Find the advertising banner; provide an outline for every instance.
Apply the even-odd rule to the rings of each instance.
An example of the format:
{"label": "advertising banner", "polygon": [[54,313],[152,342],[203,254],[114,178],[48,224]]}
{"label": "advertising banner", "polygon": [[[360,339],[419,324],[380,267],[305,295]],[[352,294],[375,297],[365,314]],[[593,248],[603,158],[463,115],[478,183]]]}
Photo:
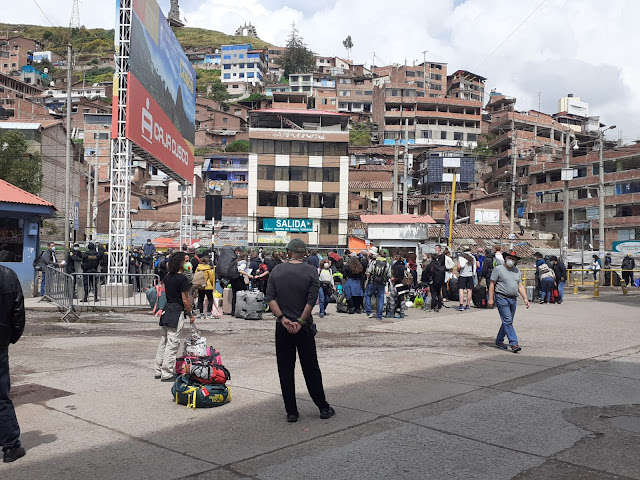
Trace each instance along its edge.
{"label": "advertising banner", "polygon": [[194,159],[196,78],[195,73],[184,52],[155,0],[133,0],[128,82],[127,109],[127,138],[152,155],[171,170],[190,182],[193,176]]}
{"label": "advertising banner", "polygon": [[625,241],[615,241],[612,243],[613,251],[620,252],[625,254],[630,253],[633,255],[640,253],[640,240],[629,240]]}

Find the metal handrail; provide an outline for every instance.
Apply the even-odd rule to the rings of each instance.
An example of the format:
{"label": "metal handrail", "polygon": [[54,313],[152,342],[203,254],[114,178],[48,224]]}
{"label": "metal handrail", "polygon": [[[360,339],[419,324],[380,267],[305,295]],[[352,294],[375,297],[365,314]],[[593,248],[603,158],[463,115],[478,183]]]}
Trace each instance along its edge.
{"label": "metal handrail", "polygon": [[73,276],[66,273],[61,269],[47,265],[44,270],[45,278],[45,287],[43,297],[54,303],[66,311],[61,320],[66,321],[67,316],[72,315],[79,318],[75,311],[73,303],[74,281]]}

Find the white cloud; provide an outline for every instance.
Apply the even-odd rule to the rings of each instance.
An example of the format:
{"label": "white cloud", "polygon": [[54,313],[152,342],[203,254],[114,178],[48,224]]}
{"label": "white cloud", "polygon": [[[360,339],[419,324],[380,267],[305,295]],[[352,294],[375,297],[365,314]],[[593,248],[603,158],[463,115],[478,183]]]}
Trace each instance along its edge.
{"label": "white cloud", "polygon": [[[311,49],[322,55],[346,55],[341,41],[351,34],[354,44],[352,56],[356,61],[370,64],[375,50],[377,64],[422,61],[424,49],[429,51],[427,59],[448,63],[449,70],[466,69],[487,77],[487,86],[518,98],[518,109],[537,108],[540,91],[543,111],[556,111],[558,98],[571,92],[590,103],[591,114],[600,114],[604,123],[617,124],[627,142],[640,136],[640,91],[635,85],[640,75],[640,65],[631,49],[640,43],[640,31],[635,24],[640,12],[640,2],[633,0],[611,0],[605,3],[599,0],[547,0],[503,46],[478,68],[483,61],[541,1],[525,0],[407,0],[391,2],[387,0],[337,0],[318,2],[297,0],[181,0],[181,6],[190,26],[207,28],[233,33],[240,23],[252,21],[262,39],[278,45],[285,44],[292,21],[296,21],[300,32]],[[82,0],[80,10],[82,23],[90,27],[113,28],[114,2],[103,0]],[[3,22],[48,24],[37,8],[29,8],[28,18],[23,4],[11,3],[3,7]],[[37,0],[54,24],[67,25],[71,10],[71,0]],[[167,11],[170,0],[160,0],[161,7]]]}

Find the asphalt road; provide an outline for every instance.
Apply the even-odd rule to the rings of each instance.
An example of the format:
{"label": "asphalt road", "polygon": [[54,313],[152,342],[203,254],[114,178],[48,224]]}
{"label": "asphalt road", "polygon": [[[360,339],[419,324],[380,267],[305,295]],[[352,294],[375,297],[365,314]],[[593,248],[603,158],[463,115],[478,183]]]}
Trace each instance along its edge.
{"label": "asphalt road", "polygon": [[318,351],[327,397],[338,413],[330,420],[321,420],[307,393],[299,366],[296,379],[301,417],[298,423],[286,423],[275,362],[273,320],[247,321],[228,317],[198,323],[211,344],[221,351],[223,362],[231,371],[232,402],[220,408],[193,410],[174,404],[168,384],[154,380],[151,366],[158,340],[157,319],[149,315],[126,313],[84,313],[82,323],[61,324],[56,314],[29,311],[26,335],[10,351],[13,391],[27,456],[13,464],[0,464],[0,478],[5,479],[276,479],[600,479],[640,478],[640,304],[636,296],[622,298],[619,293],[596,300],[570,294],[563,305],[519,305],[515,324],[523,350],[518,355],[491,347],[500,323],[497,310],[443,311],[438,314],[411,310],[405,319],[381,322],[360,315],[332,314],[318,320]]}

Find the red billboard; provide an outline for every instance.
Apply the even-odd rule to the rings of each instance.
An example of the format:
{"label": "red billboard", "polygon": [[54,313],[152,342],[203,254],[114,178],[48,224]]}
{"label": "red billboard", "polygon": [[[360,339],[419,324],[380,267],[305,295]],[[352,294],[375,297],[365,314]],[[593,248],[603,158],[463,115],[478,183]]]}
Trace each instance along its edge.
{"label": "red billboard", "polygon": [[194,70],[155,0],[132,0],[133,10],[131,28],[127,100],[126,137],[181,177],[189,182],[193,180],[194,159],[196,78]]}

